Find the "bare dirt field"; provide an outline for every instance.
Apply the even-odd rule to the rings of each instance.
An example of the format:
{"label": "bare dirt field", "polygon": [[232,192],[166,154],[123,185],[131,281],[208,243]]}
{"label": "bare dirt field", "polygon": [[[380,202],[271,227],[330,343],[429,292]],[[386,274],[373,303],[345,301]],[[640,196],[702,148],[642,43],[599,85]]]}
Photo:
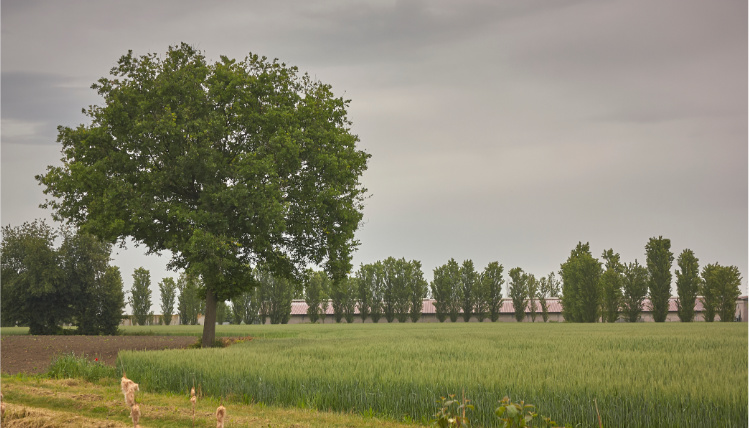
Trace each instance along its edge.
{"label": "bare dirt field", "polygon": [[181,348],[185,348],[196,343],[197,338],[190,336],[52,336],[9,335],[1,337],[0,344],[0,372],[8,374],[16,374],[21,372],[34,374],[46,372],[53,357],[59,354],[73,353],[78,356],[84,356],[92,360],[96,358],[108,365],[115,365],[117,354],[120,350],[157,350]]}

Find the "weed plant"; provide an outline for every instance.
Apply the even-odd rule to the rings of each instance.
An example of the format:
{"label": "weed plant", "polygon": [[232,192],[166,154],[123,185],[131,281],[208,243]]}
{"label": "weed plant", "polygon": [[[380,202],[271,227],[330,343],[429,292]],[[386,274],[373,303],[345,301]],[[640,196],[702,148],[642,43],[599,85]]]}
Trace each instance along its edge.
{"label": "weed plant", "polygon": [[48,376],[54,379],[77,378],[85,379],[86,381],[93,382],[103,378],[117,378],[117,371],[114,367],[108,366],[94,359],[83,357],[71,353],[60,355],[54,358],[47,373]]}

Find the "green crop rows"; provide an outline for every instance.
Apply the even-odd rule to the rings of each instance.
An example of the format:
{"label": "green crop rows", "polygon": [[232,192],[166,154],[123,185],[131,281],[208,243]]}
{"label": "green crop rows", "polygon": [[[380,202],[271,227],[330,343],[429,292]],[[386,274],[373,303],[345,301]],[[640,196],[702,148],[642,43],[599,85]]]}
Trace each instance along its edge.
{"label": "green crop rows", "polygon": [[424,421],[434,415],[440,395],[464,393],[476,407],[473,423],[490,427],[494,422],[493,412],[502,396],[535,404],[539,413],[566,424],[597,425],[595,399],[605,427],[702,426],[747,426],[747,325],[743,323],[560,324],[499,323],[407,324],[280,325],[276,326],[219,326],[219,334],[252,335],[261,338],[222,349],[133,352],[120,352],[118,367],[148,390],[184,393],[195,383],[206,394],[239,400],[339,411],[351,411]]}

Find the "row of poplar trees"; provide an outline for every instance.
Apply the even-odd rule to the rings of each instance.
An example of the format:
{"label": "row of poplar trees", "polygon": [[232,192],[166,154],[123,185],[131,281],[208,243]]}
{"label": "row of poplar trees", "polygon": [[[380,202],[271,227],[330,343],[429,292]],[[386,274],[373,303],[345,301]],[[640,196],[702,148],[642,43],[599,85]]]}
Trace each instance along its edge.
{"label": "row of poplar trees", "polygon": [[[437,317],[440,322],[448,320],[455,322],[461,317],[468,322],[473,316],[480,321],[487,319],[497,322],[502,306],[502,287],[505,281],[503,277],[504,267],[497,262],[490,262],[482,272],[476,271],[472,260],[465,260],[461,266],[453,259],[434,269],[434,278],[431,285],[424,279],[420,261],[397,259],[391,258],[371,264],[363,264],[353,277],[334,284],[323,272],[311,272],[305,287],[305,299],[308,306],[308,315],[311,322],[323,321],[330,300],[336,322],[353,322],[357,310],[363,322],[368,318],[375,323],[383,318],[388,322],[410,320],[416,323],[421,317],[424,299],[430,295],[433,299]],[[509,273],[511,280],[508,292],[516,308],[515,315],[519,322],[525,319],[527,309],[532,319],[536,319],[536,301],[540,306],[540,314],[544,321],[548,320],[548,309],[547,298],[558,295],[559,283],[554,274],[538,279],[519,268],[513,268]]]}
{"label": "row of poplar trees", "polygon": [[[290,320],[292,299],[304,299],[308,306],[307,315],[310,322],[325,321],[328,308],[332,306],[334,322],[353,322],[356,316],[376,323],[383,319],[389,322],[416,322],[421,318],[423,301],[429,295],[433,300],[439,322],[475,319],[497,321],[503,305],[504,267],[497,262],[491,262],[479,273],[470,259],[460,264],[453,259],[434,269],[433,281],[427,284],[419,261],[390,258],[362,266],[354,275],[334,282],[324,272],[311,270],[299,281],[276,277],[263,270],[255,270],[258,286],[251,291],[218,305],[217,322],[283,324]],[[638,262],[622,263],[619,255],[610,249],[604,251],[600,260],[592,256],[589,244],[578,243],[558,272],[539,278],[517,266],[507,272],[507,298],[513,302],[514,316],[518,321],[542,319],[545,323],[549,318],[549,298],[561,296],[563,318],[569,322],[614,322],[620,319],[632,322],[640,320],[644,302],[649,298],[654,320],[662,323],[668,315],[674,257],[670,250],[670,240],[659,237],[650,239],[646,247],[646,266]],[[736,266],[706,265],[700,273],[699,261],[691,250],[685,249],[677,259],[676,279],[678,315],[683,322],[694,321],[697,298],[703,302],[705,321],[714,321],[717,315],[721,321],[733,321],[741,278]],[[196,324],[202,300],[197,295],[200,278],[182,274],[178,282],[180,318],[183,324]],[[159,284],[162,294],[162,309],[166,319],[170,312],[164,302],[174,301],[174,292],[164,295],[165,284]]]}
{"label": "row of poplar trees", "polygon": [[[265,323],[268,318],[272,324],[286,323],[290,320],[292,299],[299,296],[300,286],[287,279],[276,277],[262,270],[255,270],[258,285],[251,291],[238,296],[228,302],[217,302],[217,321],[220,325],[226,322],[237,324]],[[200,276],[190,273],[182,272],[176,283],[172,278],[164,278],[159,284],[162,315],[159,323],[170,324],[175,313],[175,303],[180,325],[196,325],[200,314],[205,314],[205,301],[200,292],[204,285]],[[130,293],[129,302],[133,308],[133,320],[135,324],[151,324],[153,314],[148,312],[151,305],[149,272],[141,267],[133,275],[133,287]]]}
{"label": "row of poplar trees", "polygon": [[[660,236],[651,238],[645,246],[646,264],[641,266],[636,259],[633,263],[622,263],[619,254],[610,249],[604,251],[601,257],[602,262],[592,256],[588,243],[579,243],[571,252],[566,262],[561,265],[560,273],[563,285],[561,301],[565,320],[573,322],[614,322],[621,318],[632,323],[639,320],[646,298],[650,301],[649,305],[654,321],[664,322],[668,315],[671,295],[673,254],[670,240]],[[690,322],[695,320],[695,307],[698,299],[702,302],[704,321],[713,322],[717,314],[721,321],[734,321],[736,302],[740,293],[741,277],[737,266],[723,266],[717,263],[705,265],[700,273],[699,260],[691,249],[684,249],[677,258],[676,280],[678,317],[683,322]]]}

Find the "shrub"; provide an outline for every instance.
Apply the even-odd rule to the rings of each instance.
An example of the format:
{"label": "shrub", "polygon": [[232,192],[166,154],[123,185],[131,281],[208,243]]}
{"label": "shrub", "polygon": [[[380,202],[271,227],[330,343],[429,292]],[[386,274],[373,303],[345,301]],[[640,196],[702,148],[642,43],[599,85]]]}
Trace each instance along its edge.
{"label": "shrub", "polygon": [[93,361],[87,358],[70,353],[57,356],[52,362],[46,375],[54,379],[82,378],[89,382],[93,382],[103,378],[117,378],[116,368],[105,365],[97,358]]}

